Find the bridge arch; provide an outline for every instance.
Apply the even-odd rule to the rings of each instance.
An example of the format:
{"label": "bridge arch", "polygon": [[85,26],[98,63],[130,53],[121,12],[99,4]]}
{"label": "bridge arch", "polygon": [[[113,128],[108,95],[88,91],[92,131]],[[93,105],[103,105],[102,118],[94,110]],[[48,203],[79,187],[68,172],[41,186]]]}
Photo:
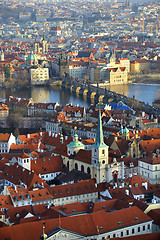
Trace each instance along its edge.
{"label": "bridge arch", "polygon": [[70,89],[71,93],[72,93],[74,85],[71,85]]}
{"label": "bridge arch", "polygon": [[88,89],[84,89],[83,94],[83,96],[87,96],[88,92]]}
{"label": "bridge arch", "polygon": [[108,100],[109,103],[113,101],[113,98],[110,97]]}
{"label": "bridge arch", "polygon": [[96,93],[97,92],[93,91],[90,96],[91,100],[93,98],[95,98]]}
{"label": "bridge arch", "polygon": [[65,85],[65,89],[70,89],[70,87],[69,83],[66,83]]}
{"label": "bridge arch", "polygon": [[98,101],[99,99],[99,103],[103,103],[103,101],[104,95],[102,94],[100,95]]}
{"label": "bridge arch", "polygon": [[78,93],[78,95],[81,88],[80,86],[76,88],[76,93]]}

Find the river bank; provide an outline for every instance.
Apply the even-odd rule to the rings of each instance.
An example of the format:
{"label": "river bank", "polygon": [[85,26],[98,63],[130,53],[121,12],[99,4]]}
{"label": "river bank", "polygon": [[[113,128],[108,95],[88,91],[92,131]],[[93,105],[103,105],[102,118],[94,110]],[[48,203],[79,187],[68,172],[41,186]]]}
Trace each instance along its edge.
{"label": "river bank", "polygon": [[139,83],[154,84],[160,84],[160,73],[151,73],[147,74],[143,74],[133,75],[131,79],[132,81],[132,83]]}

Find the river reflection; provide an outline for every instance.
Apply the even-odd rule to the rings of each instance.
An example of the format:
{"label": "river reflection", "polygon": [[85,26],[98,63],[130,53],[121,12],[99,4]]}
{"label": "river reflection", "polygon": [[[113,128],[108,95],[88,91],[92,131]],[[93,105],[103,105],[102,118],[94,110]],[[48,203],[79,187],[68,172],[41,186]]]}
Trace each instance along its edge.
{"label": "river reflection", "polygon": [[136,99],[143,102],[148,103],[151,105],[154,100],[158,98],[160,99],[160,84],[129,84],[127,85],[123,85],[107,86],[107,89],[111,91],[118,92],[116,93],[122,94],[126,96],[131,97],[135,96]]}
{"label": "river reflection", "polygon": [[128,96],[128,93],[129,85],[116,85],[114,86],[107,86],[107,89],[114,92],[125,95],[126,96]]}
{"label": "river reflection", "polygon": [[[31,98],[36,102],[57,102],[61,105],[65,105],[70,102],[76,105],[78,104],[82,106],[88,107],[90,103],[87,100],[86,96],[81,96],[77,95],[74,93],[70,93],[70,91],[61,89],[60,87],[55,86],[53,87],[33,87],[29,89],[25,89],[13,91],[6,90],[1,88],[0,91],[0,98],[6,98],[11,95],[15,97],[26,98]],[[135,98],[143,102],[147,103],[148,102],[151,106],[153,101],[158,95],[160,99],[160,85],[158,84],[129,84],[129,85],[107,86],[107,89],[114,91],[120,94],[123,94],[127,96],[131,97],[135,96]]]}

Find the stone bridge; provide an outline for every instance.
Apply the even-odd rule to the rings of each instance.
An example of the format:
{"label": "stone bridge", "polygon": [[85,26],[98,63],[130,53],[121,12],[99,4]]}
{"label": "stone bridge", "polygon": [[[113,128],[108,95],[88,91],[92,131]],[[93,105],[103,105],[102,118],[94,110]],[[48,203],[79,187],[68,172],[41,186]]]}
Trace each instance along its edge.
{"label": "stone bridge", "polygon": [[138,110],[144,111],[149,114],[159,115],[160,113],[158,110],[153,109],[153,107],[149,105],[139,101],[133,98],[128,97],[124,95],[116,93],[106,89],[101,88],[100,89],[98,85],[96,86],[84,84],[80,85],[79,83],[68,83],[65,81],[63,81],[62,84],[62,88],[65,89],[69,90],[72,94],[75,94],[82,97],[86,100],[88,100],[92,103],[106,103],[114,101],[119,102],[117,101],[122,101],[127,105],[133,109]]}
{"label": "stone bridge", "polygon": [[107,103],[109,99],[111,101],[115,100],[116,101],[121,99],[117,99],[117,96],[108,90],[100,88],[96,86],[88,85],[82,85],[70,83],[67,83],[63,81],[62,84],[62,88],[68,90],[72,93],[83,97],[88,100],[89,100],[93,103],[99,103],[97,102],[103,103]]}

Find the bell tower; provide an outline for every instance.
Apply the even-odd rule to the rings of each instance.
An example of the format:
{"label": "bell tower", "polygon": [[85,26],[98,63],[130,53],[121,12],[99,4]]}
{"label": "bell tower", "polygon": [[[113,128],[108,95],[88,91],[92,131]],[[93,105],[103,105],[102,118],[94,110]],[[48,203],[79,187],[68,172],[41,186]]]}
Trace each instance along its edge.
{"label": "bell tower", "polygon": [[0,61],[4,61],[4,53],[2,49],[0,57]]}
{"label": "bell tower", "polygon": [[106,181],[106,174],[107,174],[106,170],[106,166],[108,163],[108,147],[104,142],[103,133],[101,115],[101,111],[99,107],[98,123],[96,137],[96,141],[92,146],[91,164],[92,169],[91,176],[92,178],[96,178],[98,184],[99,183],[105,181]]}

